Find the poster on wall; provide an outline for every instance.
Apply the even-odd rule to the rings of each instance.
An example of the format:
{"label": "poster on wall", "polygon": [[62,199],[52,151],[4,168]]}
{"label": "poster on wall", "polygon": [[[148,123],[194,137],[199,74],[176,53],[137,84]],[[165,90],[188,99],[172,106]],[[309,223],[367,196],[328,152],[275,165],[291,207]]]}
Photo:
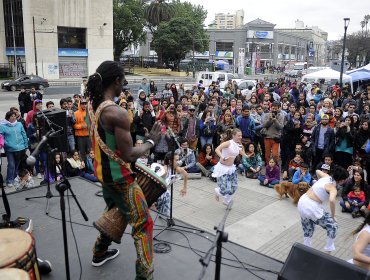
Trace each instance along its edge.
{"label": "poster on wall", "polygon": [[48,64],[48,75],[57,75],[58,73],[58,64]]}
{"label": "poster on wall", "polygon": [[60,63],[60,68],[59,70],[60,76],[69,77],[79,77],[86,76],[86,68],[83,64],[79,63]]}

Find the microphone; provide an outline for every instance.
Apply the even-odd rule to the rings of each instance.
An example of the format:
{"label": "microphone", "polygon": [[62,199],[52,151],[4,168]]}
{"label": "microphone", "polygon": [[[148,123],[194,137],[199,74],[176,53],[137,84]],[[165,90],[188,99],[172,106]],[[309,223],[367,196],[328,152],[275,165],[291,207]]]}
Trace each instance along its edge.
{"label": "microphone", "polygon": [[49,131],[44,135],[39,143],[35,149],[32,153],[32,154],[27,157],[26,161],[27,165],[31,166],[35,165],[36,161],[36,158],[40,152],[41,148],[47,143],[48,139],[54,132],[55,131]]}

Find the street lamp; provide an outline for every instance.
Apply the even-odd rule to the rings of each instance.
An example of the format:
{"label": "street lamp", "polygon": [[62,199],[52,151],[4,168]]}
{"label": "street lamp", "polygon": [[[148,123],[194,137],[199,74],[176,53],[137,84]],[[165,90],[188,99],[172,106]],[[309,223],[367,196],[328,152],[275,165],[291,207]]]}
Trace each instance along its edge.
{"label": "street lamp", "polygon": [[343,80],[344,62],[345,49],[346,39],[347,30],[350,20],[350,18],[344,18],[344,32],[343,45],[342,56],[341,67],[340,76],[340,80],[339,85],[340,83],[340,88],[344,87],[343,86]]}

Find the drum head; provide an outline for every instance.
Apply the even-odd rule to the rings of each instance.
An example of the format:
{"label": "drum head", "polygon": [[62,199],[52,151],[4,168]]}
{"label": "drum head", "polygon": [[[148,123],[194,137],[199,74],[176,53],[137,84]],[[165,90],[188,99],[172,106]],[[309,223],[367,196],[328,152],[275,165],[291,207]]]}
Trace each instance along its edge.
{"label": "drum head", "polygon": [[0,268],[6,267],[13,263],[17,260],[21,258],[25,253],[29,251],[32,246],[32,238],[30,234],[26,232],[19,229],[0,229]]}
{"label": "drum head", "polygon": [[0,279],[3,280],[30,280],[29,274],[23,270],[14,268],[3,268],[5,269],[0,269]]}

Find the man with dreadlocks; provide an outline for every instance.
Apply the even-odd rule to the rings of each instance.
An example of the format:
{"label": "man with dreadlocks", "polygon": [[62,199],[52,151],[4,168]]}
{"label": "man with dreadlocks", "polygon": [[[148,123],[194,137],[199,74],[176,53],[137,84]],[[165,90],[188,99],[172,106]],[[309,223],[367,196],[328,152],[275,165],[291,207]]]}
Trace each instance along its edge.
{"label": "man with dreadlocks", "polygon": [[[105,61],[99,66],[94,74],[89,77],[87,85],[87,92],[90,98],[89,110],[90,126],[90,134],[92,138],[92,146],[95,153],[94,170],[96,176],[103,186],[103,196],[107,205],[107,209],[118,208],[132,227],[132,234],[137,252],[136,271],[136,279],[153,279],[153,256],[152,239],[153,223],[144,194],[136,181],[129,163],[133,162],[146,153],[158,142],[160,133],[160,125],[155,123],[147,139],[143,145],[133,147],[130,131],[129,117],[127,111],[114,103],[114,98],[119,96],[122,89],[123,69],[119,63],[111,61]],[[100,266],[119,255],[118,249],[108,249],[112,240],[102,232],[94,245],[92,266]]]}

